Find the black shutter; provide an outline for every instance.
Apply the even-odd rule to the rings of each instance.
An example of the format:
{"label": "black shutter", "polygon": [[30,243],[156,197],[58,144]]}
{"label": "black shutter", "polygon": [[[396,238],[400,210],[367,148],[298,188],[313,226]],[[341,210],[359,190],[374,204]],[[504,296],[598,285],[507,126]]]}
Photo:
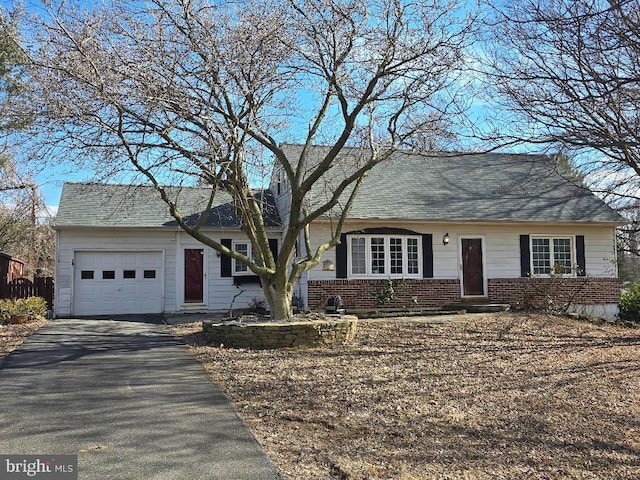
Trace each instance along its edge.
{"label": "black shutter", "polygon": [[336,263],[335,270],[336,274],[336,278],[347,278],[347,241],[346,234],[342,233],[340,237],[340,243],[335,247]]}
{"label": "black shutter", "polygon": [[586,266],[585,243],[585,237],[582,235],[576,235],[576,254],[577,258],[576,261],[578,266],[578,270],[577,275],[580,276],[586,276]]}
{"label": "black shutter", "polygon": [[277,262],[278,256],[278,240],[276,239],[270,239],[268,240],[269,244],[269,247],[275,262]]}
{"label": "black shutter", "polygon": [[433,253],[433,238],[432,234],[422,234],[422,245],[423,267],[423,278],[434,278]]}
{"label": "black shutter", "polygon": [[[232,277],[232,266],[231,257],[227,256],[228,255],[221,254],[221,277]],[[230,249],[232,248],[232,239],[222,239],[220,243],[224,246]]]}
{"label": "black shutter", "polygon": [[529,235],[520,235],[520,253],[521,273],[521,277],[527,277],[531,274],[530,256],[530,239]]}

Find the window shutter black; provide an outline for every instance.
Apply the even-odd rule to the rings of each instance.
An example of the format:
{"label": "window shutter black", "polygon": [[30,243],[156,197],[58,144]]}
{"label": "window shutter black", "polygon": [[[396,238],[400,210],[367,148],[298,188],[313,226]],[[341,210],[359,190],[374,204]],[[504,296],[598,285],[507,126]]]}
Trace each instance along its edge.
{"label": "window shutter black", "polygon": [[531,273],[530,256],[530,235],[520,235],[520,253],[521,273],[521,277],[527,277]]}
{"label": "window shutter black", "polygon": [[423,268],[423,278],[434,278],[433,251],[433,234],[422,234],[422,246]]}
{"label": "window shutter black", "polygon": [[340,237],[340,242],[335,248],[336,261],[335,270],[336,274],[336,278],[347,278],[347,241],[346,234],[342,233]]}
{"label": "window shutter black", "polygon": [[[221,277],[232,277],[232,261],[231,257],[227,256],[228,255],[221,254]],[[222,239],[220,243],[224,246],[230,249],[232,248],[232,239]]]}
{"label": "window shutter black", "polygon": [[270,239],[268,240],[269,244],[269,247],[275,262],[277,262],[278,256],[278,240],[276,239]]}
{"label": "window shutter black", "polygon": [[585,239],[584,235],[576,235],[576,254],[577,258],[576,260],[578,269],[577,276],[586,276],[586,266],[585,243]]}

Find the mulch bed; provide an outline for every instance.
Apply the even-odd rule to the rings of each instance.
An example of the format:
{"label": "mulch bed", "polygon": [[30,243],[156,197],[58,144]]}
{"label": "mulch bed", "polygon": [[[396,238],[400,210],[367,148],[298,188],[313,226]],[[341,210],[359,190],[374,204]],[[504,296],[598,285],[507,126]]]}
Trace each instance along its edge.
{"label": "mulch bed", "polygon": [[324,349],[252,351],[203,346],[198,323],[174,328],[175,334],[182,337],[229,397],[281,472],[289,479],[589,479],[640,479],[640,330],[543,315],[496,314],[462,317],[464,321],[444,324],[404,321],[360,322],[356,342]]}

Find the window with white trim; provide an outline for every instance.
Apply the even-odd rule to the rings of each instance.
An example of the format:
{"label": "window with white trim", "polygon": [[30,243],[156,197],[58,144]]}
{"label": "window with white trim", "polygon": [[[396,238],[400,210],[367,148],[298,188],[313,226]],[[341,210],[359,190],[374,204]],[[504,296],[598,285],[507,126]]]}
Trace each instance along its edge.
{"label": "window with white trim", "polygon": [[367,271],[366,240],[364,237],[359,237],[355,238],[351,238],[351,273],[354,275],[366,275]]}
{"label": "window with white trim", "polygon": [[420,275],[419,242],[417,237],[409,237],[406,239],[407,243],[407,274],[419,276]]}
{"label": "window with white trim", "polygon": [[421,277],[420,236],[394,235],[354,235],[348,237],[348,270],[349,276],[356,277],[374,276],[387,278],[392,277],[398,278]]}
{"label": "window with white trim", "polygon": [[[233,242],[232,248],[237,252],[242,254],[250,258],[255,262],[256,260],[255,255],[253,255],[251,243],[249,242],[239,242]],[[249,269],[247,265],[240,261],[235,258],[233,264],[233,269],[234,275],[253,275],[253,272]]]}
{"label": "window with white trim", "polygon": [[532,270],[534,275],[548,275],[552,273],[567,275],[574,273],[574,268],[573,237],[531,237],[531,260]]}

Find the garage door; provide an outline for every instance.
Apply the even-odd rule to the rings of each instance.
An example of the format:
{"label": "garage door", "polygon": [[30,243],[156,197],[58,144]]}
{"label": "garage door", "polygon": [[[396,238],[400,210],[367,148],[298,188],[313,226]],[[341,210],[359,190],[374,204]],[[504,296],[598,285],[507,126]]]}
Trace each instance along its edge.
{"label": "garage door", "polygon": [[76,252],[74,264],[74,315],[134,314],[139,313],[160,313],[163,309],[163,254],[157,250],[146,252]]}

